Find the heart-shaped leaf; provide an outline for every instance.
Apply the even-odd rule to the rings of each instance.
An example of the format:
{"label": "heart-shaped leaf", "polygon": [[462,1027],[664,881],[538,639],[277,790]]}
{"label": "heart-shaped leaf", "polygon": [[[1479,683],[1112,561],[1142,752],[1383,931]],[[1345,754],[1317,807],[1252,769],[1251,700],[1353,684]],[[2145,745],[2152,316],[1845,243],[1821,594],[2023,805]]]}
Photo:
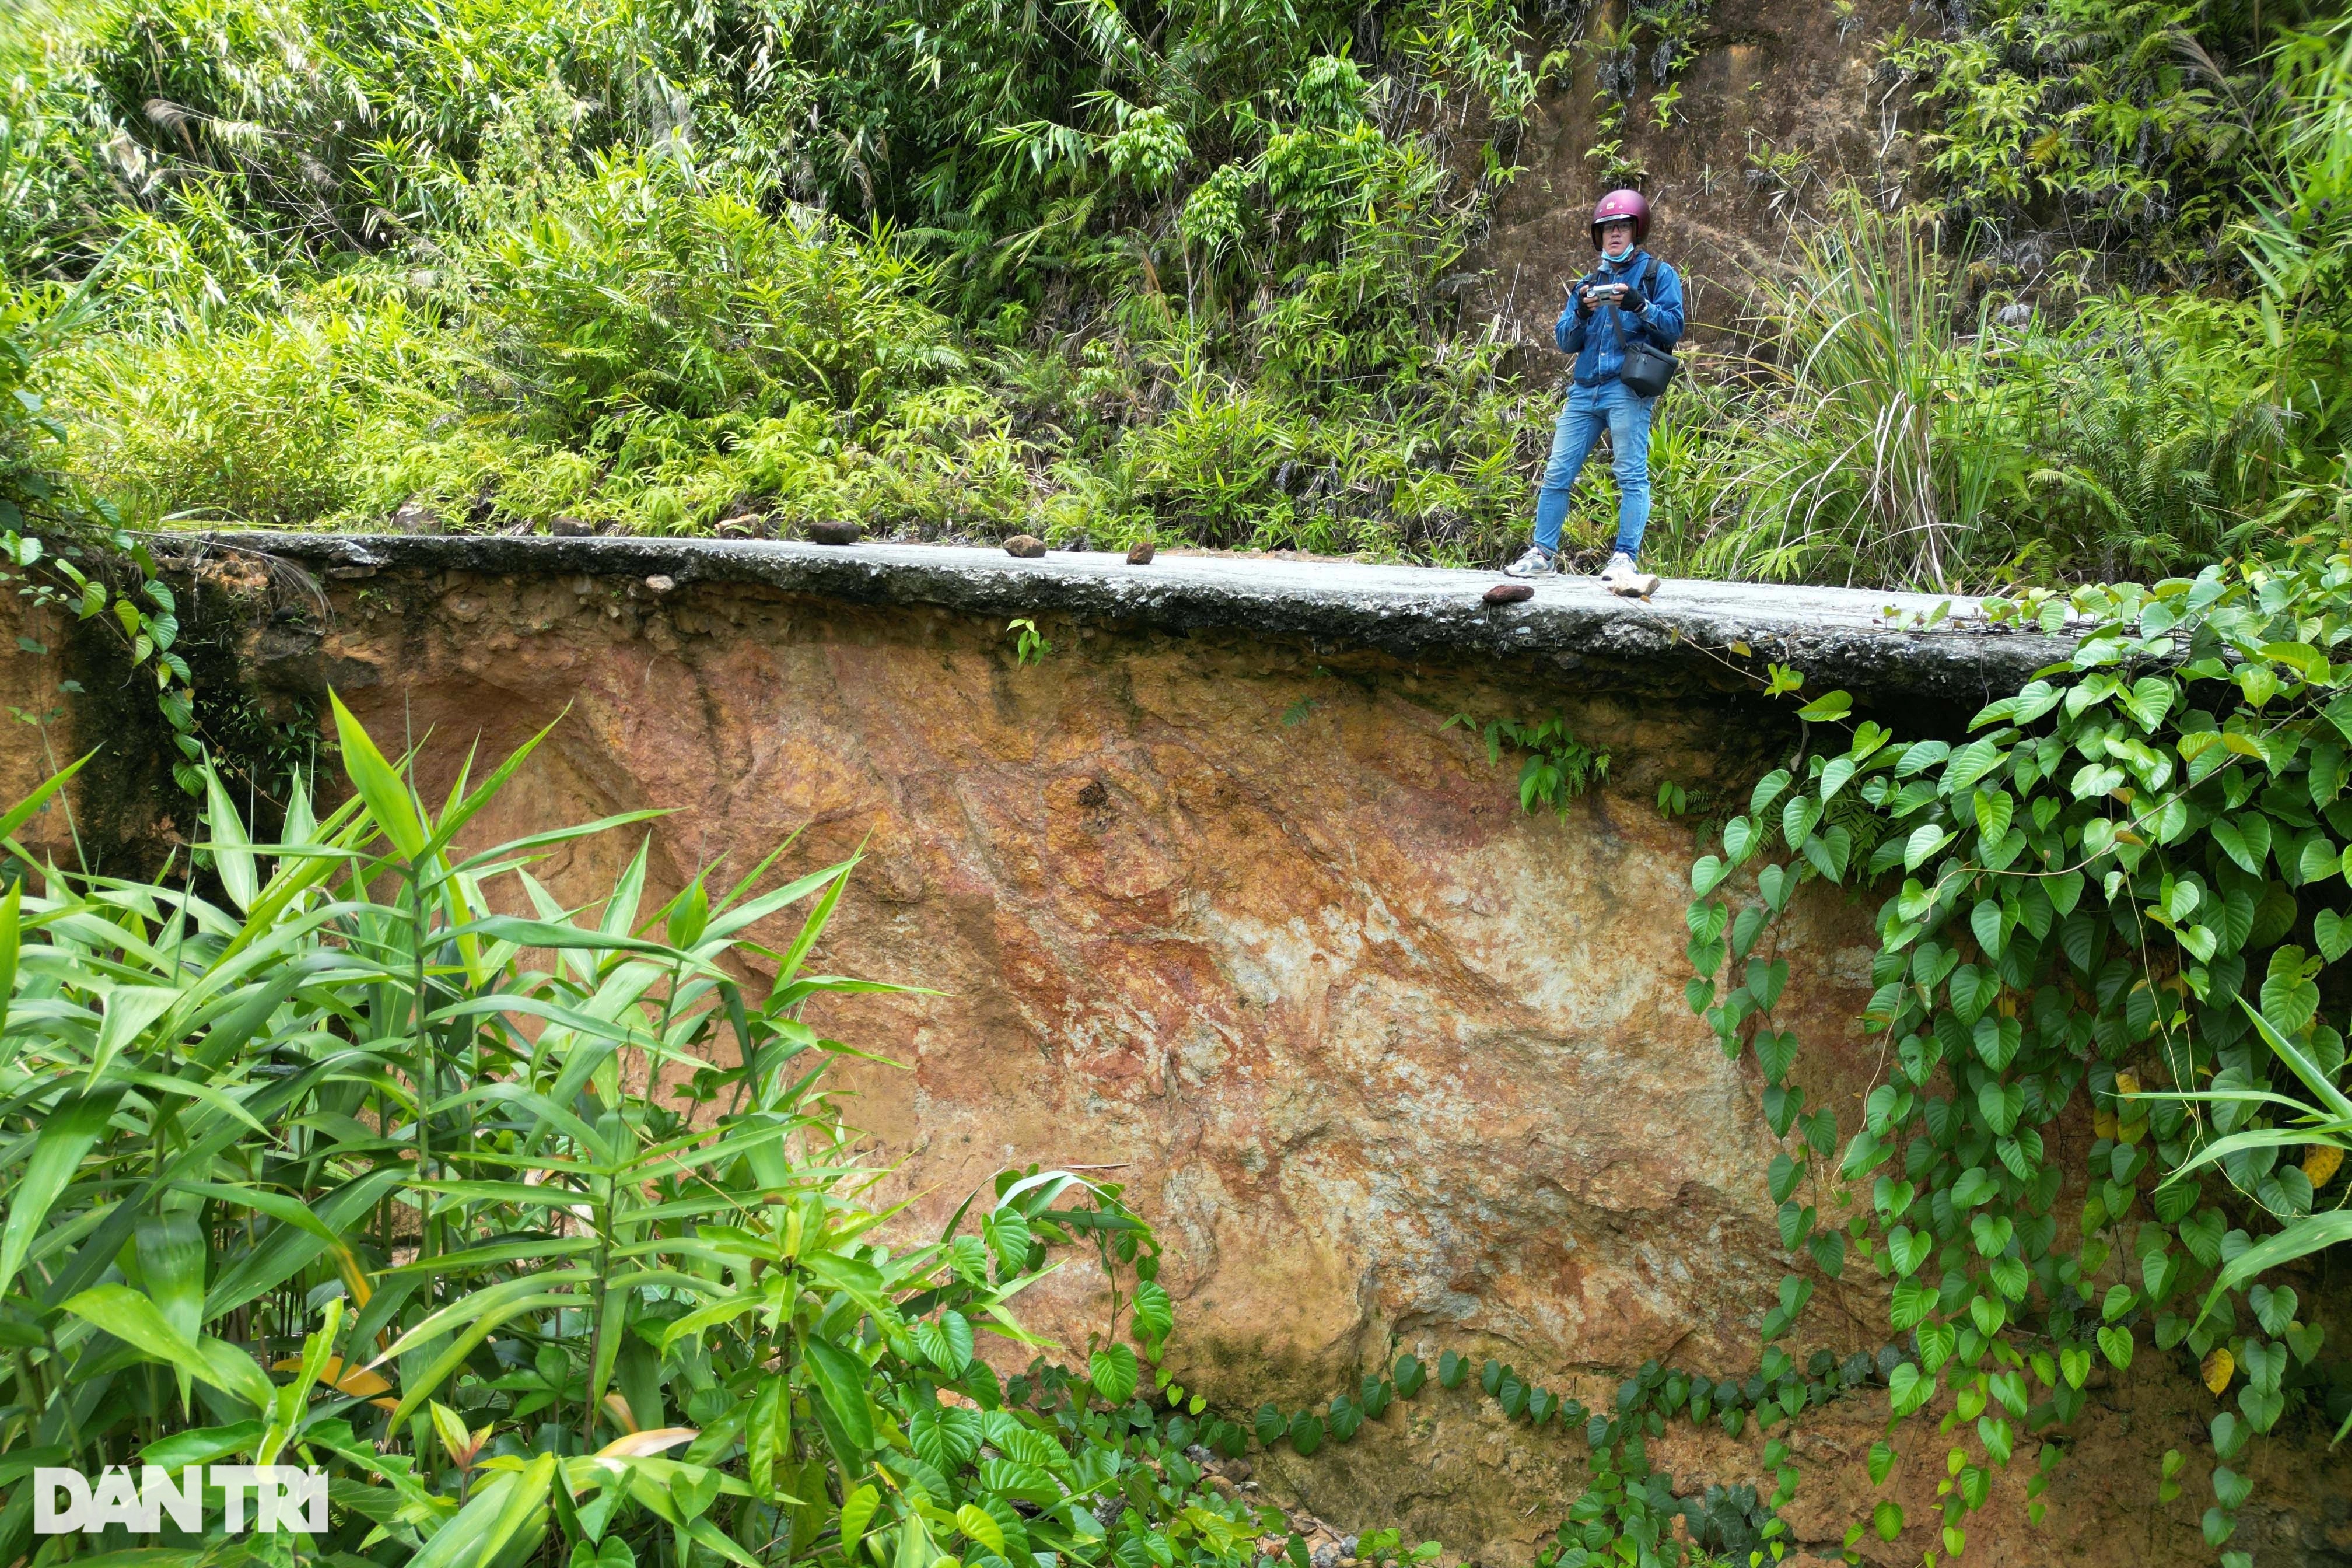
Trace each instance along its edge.
{"label": "heart-shaped leaf", "polygon": [[1905,870],[1916,870],[1929,858],[1940,850],[1954,837],[1949,830],[1928,823],[1915,829],[1906,841],[1903,860]]}
{"label": "heart-shaped leaf", "polygon": [[[1841,689],[1829,692],[1801,709],[1797,717],[1809,721],[1832,721],[1844,718],[1851,711],[1853,700],[1850,693]],[[1832,760],[1832,766],[1839,761],[1851,761],[1843,757]]]}
{"label": "heart-shaped leaf", "polygon": [[2179,1258],[2168,1252],[2155,1249],[2142,1258],[2142,1277],[2147,1295],[2151,1301],[2160,1302],[2167,1298],[2172,1286],[2178,1279],[2180,1267]]}
{"label": "heart-shaped leaf", "polygon": [[2127,1369],[2132,1362],[2133,1338],[2127,1330],[2110,1326],[2097,1330],[2096,1340],[2101,1351],[2111,1365],[2119,1371]]}
{"label": "heart-shaped leaf", "polygon": [[1890,1396],[1893,1412],[1898,1416],[1909,1415],[1926,1402],[1935,1390],[1934,1379],[1923,1377],[1916,1364],[1906,1362],[1896,1366],[1890,1377]]}
{"label": "heart-shaped leaf", "polygon": [[2135,682],[2128,697],[2119,698],[2122,703],[2145,731],[2153,731],[2162,721],[2171,706],[2176,695],[2176,689],[2171,681],[2158,676],[2147,676]]}
{"label": "heart-shaped leaf", "polygon": [[1962,1025],[1973,1026],[1979,1022],[1986,1009],[1999,994],[2000,984],[1997,977],[1972,965],[1960,965],[1950,977],[1948,992],[1954,1014]]}
{"label": "heart-shaped leaf", "polygon": [[2257,1341],[2250,1338],[2242,1342],[2242,1365],[2252,1385],[2267,1392],[2277,1392],[2287,1363],[2285,1348],[2277,1343]]}
{"label": "heart-shaped leaf", "polygon": [[2085,885],[2085,879],[2081,871],[2070,869],[2043,879],[2042,889],[2058,915],[2063,918],[2073,912]]}
{"label": "heart-shaped leaf", "polygon": [[2001,953],[2005,941],[2006,930],[2000,903],[1993,899],[1984,899],[1976,903],[1970,913],[1970,929],[1979,946],[1988,956],[1997,959]]}
{"label": "heart-shaped leaf", "polygon": [[1916,1271],[1930,1255],[1933,1246],[1932,1237],[1925,1233],[1914,1233],[1907,1226],[1898,1226],[1889,1234],[1887,1245],[1889,1254],[1898,1277],[1906,1279]]}
{"label": "heart-shaped leaf", "polygon": [[[2018,1019],[1989,1014],[1978,1018],[1971,1031],[1971,1042],[1978,1056],[1996,1072],[2003,1071],[2016,1057],[2022,1044],[2022,1026]],[[1997,1131],[2007,1132],[2008,1127],[1996,1127]]]}
{"label": "heart-shaped leaf", "polygon": [[2024,1091],[2021,1085],[1988,1081],[1980,1087],[1978,1098],[1979,1106],[1988,1123],[1996,1133],[2005,1135],[2014,1128],[2024,1109]]}
{"label": "heart-shaped leaf", "polygon": [[2012,1451],[2012,1430],[2008,1421],[1987,1415],[1979,1419],[1976,1425],[1977,1432],[1988,1456],[1995,1464],[2005,1467],[2010,1463]]}
{"label": "heart-shaped leaf", "polygon": [[2293,1040],[2316,1015],[2320,998],[2316,984],[2304,973],[2304,956],[2299,949],[2285,947],[2274,951],[2260,993],[2260,1006],[2264,1018],[2274,1030]]}
{"label": "heart-shaped leaf", "polygon": [[2179,1223],[2178,1233],[2189,1253],[2203,1266],[2211,1267],[2219,1261],[2222,1238],[2227,1227],[2226,1220],[2220,1209],[2209,1207]]}
{"label": "heart-shaped leaf", "polygon": [[2323,880],[2336,874],[2339,868],[2338,852],[2323,833],[2313,832],[2301,840],[2294,852],[2295,875],[2302,882],[2310,883]]}
{"label": "heart-shaped leaf", "polygon": [[2284,1409],[2284,1393],[2263,1391],[2250,1383],[2240,1394],[2239,1405],[2248,1423],[2256,1433],[2263,1433],[2270,1431]]}
{"label": "heart-shaped leaf", "polygon": [[1113,1344],[1096,1351],[1089,1360],[1089,1377],[1097,1393],[1113,1405],[1124,1405],[1133,1394],[1139,1382],[1139,1367],[1135,1352],[1126,1345]]}
{"label": "heart-shaped leaf", "polygon": [[2248,1302],[2264,1331],[2274,1336],[2283,1334],[2294,1318],[2299,1303],[2298,1293],[2289,1287],[2273,1288],[2257,1284],[2248,1292]]}
{"label": "heart-shaped leaf", "polygon": [[2005,1251],[2014,1233],[2014,1223],[2008,1215],[1981,1212],[1971,1217],[1972,1239],[1979,1255],[1990,1258],[1998,1256]]}
{"label": "heart-shaped leaf", "polygon": [[2058,1357],[2061,1373],[2069,1386],[2078,1390],[2084,1387],[2092,1365],[2092,1359],[2089,1352],[2078,1346],[2069,1346],[2061,1350]]}
{"label": "heart-shaped leaf", "polygon": [[960,1313],[951,1310],[942,1312],[938,1319],[918,1322],[914,1329],[914,1340],[920,1352],[940,1370],[957,1375],[971,1362],[973,1347],[973,1333],[968,1321]]}
{"label": "heart-shaped leaf", "polygon": [[1983,842],[1988,845],[1996,844],[2003,838],[2014,816],[2015,801],[2005,790],[1986,791],[1978,790],[1974,797],[1974,814]]}
{"label": "heart-shaped leaf", "polygon": [[[2352,921],[2333,910],[2323,910],[2315,915],[2314,929],[2315,940],[2323,957],[2332,964],[2352,950]],[[2347,849],[2347,855],[2352,855],[2352,849]]]}

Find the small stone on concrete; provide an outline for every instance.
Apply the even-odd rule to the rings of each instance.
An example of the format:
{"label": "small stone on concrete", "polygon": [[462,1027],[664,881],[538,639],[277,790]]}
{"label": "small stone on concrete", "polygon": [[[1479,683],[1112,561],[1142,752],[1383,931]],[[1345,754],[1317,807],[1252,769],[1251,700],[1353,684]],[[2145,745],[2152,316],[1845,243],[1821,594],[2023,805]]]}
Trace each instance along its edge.
{"label": "small stone on concrete", "polygon": [[395,531],[415,534],[436,534],[442,531],[438,514],[418,501],[411,500],[403,503],[391,516],[390,524]]}
{"label": "small stone on concrete", "polygon": [[1150,564],[1156,554],[1156,544],[1147,539],[1131,545],[1125,555],[1128,563],[1133,565]]}
{"label": "small stone on concrete", "polygon": [[1007,553],[1019,558],[1029,559],[1042,558],[1045,552],[1045,546],[1042,541],[1034,536],[1026,534],[1017,534],[1007,540],[1003,547]]}
{"label": "small stone on concrete", "polygon": [[862,535],[862,526],[854,520],[816,521],[808,525],[808,533],[811,540],[817,543],[830,545],[845,545],[856,543]]}
{"label": "small stone on concrete", "polygon": [[593,526],[583,520],[569,516],[557,516],[548,521],[545,531],[549,535],[563,537],[581,537],[593,536],[595,532]]}
{"label": "small stone on concrete", "polygon": [[1533,597],[1533,586],[1524,583],[1502,583],[1490,587],[1483,596],[1485,604],[1498,605],[1522,602]]}

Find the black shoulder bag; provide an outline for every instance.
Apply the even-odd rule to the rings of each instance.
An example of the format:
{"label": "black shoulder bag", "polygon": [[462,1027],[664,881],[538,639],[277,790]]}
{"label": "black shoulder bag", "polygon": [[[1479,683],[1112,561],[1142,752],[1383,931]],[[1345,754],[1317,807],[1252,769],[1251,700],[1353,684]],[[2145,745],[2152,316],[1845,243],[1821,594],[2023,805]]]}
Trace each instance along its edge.
{"label": "black shoulder bag", "polygon": [[[1681,367],[1674,354],[1649,342],[1646,337],[1629,339],[1622,329],[1620,308],[1613,300],[1609,306],[1612,326],[1623,356],[1619,379],[1627,388],[1642,397],[1654,398],[1662,394]],[[1645,282],[1654,277],[1657,260],[1651,256],[1642,281]],[[1644,288],[1644,300],[1651,298]]]}

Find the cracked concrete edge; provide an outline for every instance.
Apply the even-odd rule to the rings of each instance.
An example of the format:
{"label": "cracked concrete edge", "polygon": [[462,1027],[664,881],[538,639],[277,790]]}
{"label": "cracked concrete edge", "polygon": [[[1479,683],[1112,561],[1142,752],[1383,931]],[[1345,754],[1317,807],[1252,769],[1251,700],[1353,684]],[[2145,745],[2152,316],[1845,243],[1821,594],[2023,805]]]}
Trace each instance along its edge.
{"label": "cracked concrete edge", "polygon": [[1803,670],[1812,693],[1843,686],[1866,701],[1910,697],[1977,703],[2013,691],[2039,668],[2067,658],[2073,639],[1967,625],[1979,602],[1953,596],[1946,623],[1928,632],[1897,630],[1879,623],[1890,604],[1920,615],[1947,601],[1937,596],[1810,587],[1669,580],[1652,602],[1615,598],[1584,577],[1544,580],[1527,602],[1487,606],[1481,595],[1502,578],[1487,572],[1163,552],[1151,566],[1129,566],[1119,554],[1058,552],[1028,561],[987,549],[904,543],[824,546],[802,542],[613,536],[390,535],[222,532],[185,535],[185,548],[262,552],[340,580],[391,573],[459,573],[499,576],[666,577],[679,590],[698,583],[751,584],[864,605],[928,606],[982,617],[1040,616],[1180,634],[1224,631],[1308,642],[1320,653],[1361,647],[1409,660],[1483,656],[1555,673],[1658,676],[1661,662],[1680,680],[1722,687],[1776,660]]}

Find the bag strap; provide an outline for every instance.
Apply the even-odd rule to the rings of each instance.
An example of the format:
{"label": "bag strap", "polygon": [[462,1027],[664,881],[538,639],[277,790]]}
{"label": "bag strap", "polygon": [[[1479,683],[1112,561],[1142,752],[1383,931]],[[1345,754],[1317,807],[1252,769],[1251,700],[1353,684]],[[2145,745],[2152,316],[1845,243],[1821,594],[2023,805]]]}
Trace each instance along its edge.
{"label": "bag strap", "polygon": [[[1652,290],[1659,263],[1654,255],[1644,254],[1645,265],[1634,280],[1634,286],[1650,305],[1657,301]],[[1622,325],[1621,307],[1612,300],[1609,307],[1611,323],[1622,355],[1627,352],[1627,340]],[[1644,345],[1649,346],[1645,337]]]}

